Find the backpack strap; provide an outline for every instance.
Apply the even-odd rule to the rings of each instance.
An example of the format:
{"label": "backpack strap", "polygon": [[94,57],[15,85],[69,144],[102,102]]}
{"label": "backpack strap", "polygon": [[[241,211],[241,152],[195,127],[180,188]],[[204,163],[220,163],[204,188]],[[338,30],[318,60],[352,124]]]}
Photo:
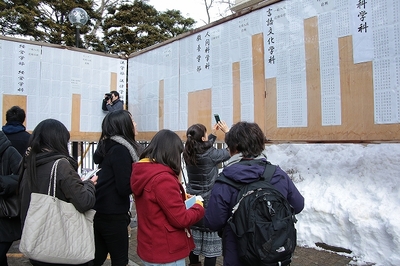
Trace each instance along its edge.
{"label": "backpack strap", "polygon": [[276,170],[276,165],[272,165],[268,160],[266,163],[265,169],[263,173],[263,176],[264,180],[265,180],[270,183],[271,180]]}

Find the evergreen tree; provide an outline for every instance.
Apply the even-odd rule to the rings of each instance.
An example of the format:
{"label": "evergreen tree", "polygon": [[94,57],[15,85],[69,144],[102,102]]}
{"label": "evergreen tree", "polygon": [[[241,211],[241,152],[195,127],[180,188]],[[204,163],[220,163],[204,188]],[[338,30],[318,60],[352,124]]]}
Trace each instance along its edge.
{"label": "evergreen tree", "polygon": [[80,7],[87,11],[90,18],[87,24],[80,28],[81,47],[92,50],[114,53],[124,52],[128,54],[145,48],[154,44],[159,43],[192,29],[195,22],[192,18],[184,18],[178,10],[169,10],[165,12],[159,12],[145,0],[136,0],[132,1],[120,0],[47,0],[43,1],[37,0],[0,0],[0,33],[6,36],[30,38],[32,40],[75,47],[75,27],[68,21],[68,14],[74,7]]}
{"label": "evergreen tree", "polygon": [[39,0],[8,1],[0,0],[0,31],[2,35],[9,36],[16,36],[20,35],[25,36],[36,36],[38,33],[37,28],[38,24],[37,23],[36,18],[40,16],[40,13],[37,7]]}
{"label": "evergreen tree", "polygon": [[104,40],[108,48],[111,53],[118,53],[123,52],[129,54],[138,51],[155,44],[160,43],[168,39],[176,36],[193,28],[195,21],[190,18],[184,18],[178,10],[169,10],[165,12],[159,12],[152,6],[143,1],[136,0],[131,4],[124,4],[117,8],[108,10],[111,16],[104,21],[103,30],[104,28]]}

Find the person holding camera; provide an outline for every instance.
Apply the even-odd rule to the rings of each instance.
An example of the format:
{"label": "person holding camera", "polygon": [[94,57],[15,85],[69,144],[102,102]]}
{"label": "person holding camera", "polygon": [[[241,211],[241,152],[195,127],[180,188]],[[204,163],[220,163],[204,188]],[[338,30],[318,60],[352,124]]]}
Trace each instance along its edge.
{"label": "person holding camera", "polygon": [[111,91],[110,93],[106,93],[103,100],[102,105],[102,110],[112,112],[118,110],[123,110],[123,102],[119,97],[119,93],[116,91]]}

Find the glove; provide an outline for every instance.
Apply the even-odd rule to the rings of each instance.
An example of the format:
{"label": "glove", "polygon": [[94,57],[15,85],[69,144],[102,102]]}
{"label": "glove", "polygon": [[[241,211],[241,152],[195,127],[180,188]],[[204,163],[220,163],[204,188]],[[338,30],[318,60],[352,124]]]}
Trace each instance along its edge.
{"label": "glove", "polygon": [[204,207],[203,204],[203,202],[199,200],[195,200],[197,201],[194,203],[201,205],[203,207]]}

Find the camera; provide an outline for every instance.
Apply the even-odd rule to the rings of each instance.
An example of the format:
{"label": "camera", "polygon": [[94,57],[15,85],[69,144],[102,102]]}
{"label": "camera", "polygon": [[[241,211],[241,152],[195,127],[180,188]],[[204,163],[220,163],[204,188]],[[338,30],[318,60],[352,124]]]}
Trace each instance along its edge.
{"label": "camera", "polygon": [[108,101],[111,97],[111,93],[105,93],[105,99],[104,97],[105,101]]}

